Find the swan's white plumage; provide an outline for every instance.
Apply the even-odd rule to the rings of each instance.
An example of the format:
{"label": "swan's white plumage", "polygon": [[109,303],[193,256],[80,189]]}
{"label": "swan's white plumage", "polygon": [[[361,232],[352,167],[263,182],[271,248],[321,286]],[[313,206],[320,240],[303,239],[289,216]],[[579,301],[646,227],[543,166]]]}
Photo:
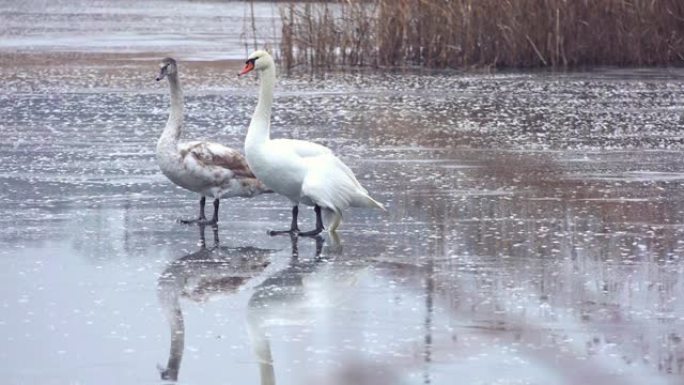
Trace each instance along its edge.
{"label": "swan's white plumage", "polygon": [[287,139],[273,139],[270,141],[280,147],[286,147],[290,151],[294,152],[298,156],[304,158],[313,157],[327,154],[332,155],[332,151],[326,147],[315,143],[301,140]]}
{"label": "swan's white plumage", "polygon": [[287,197],[295,205],[301,203],[312,206],[317,205],[322,208],[327,230],[334,231],[338,227],[344,210],[350,207],[376,207],[384,210],[383,205],[371,198],[358,181],[351,170],[326,147],[312,142],[288,139],[270,139],[270,118],[275,76],[275,65],[270,55],[264,51],[258,51],[250,55],[256,69],[262,72],[259,101],[251,121],[245,143],[245,152],[247,161],[254,174],[267,186],[276,192]]}

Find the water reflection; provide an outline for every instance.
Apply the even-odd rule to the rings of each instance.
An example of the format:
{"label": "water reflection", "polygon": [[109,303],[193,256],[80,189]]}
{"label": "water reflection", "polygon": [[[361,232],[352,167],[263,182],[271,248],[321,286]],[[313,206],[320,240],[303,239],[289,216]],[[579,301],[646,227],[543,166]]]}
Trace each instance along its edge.
{"label": "water reflection", "polygon": [[291,257],[287,267],[266,278],[264,282],[257,286],[248,303],[247,318],[250,336],[255,354],[258,361],[261,380],[261,385],[268,385],[275,384],[275,376],[273,359],[269,339],[267,333],[267,328],[272,325],[303,325],[307,323],[306,307],[312,299],[312,293],[306,290],[305,280],[307,276],[314,272],[322,261],[321,255],[324,239],[319,236],[315,237],[315,251],[314,256],[310,258],[300,259],[298,244],[299,237],[290,235],[291,247]]}
{"label": "water reflection", "polygon": [[[657,284],[641,285],[634,281],[640,274],[616,267],[599,267],[582,257],[564,264],[544,263],[538,270],[524,261],[494,260],[478,257],[461,256],[457,258],[437,259],[422,265],[392,262],[374,263],[373,272],[387,281],[399,283],[404,291],[424,292],[425,310],[424,335],[424,383],[441,383],[446,374],[478,383],[549,383],[568,384],[591,383],[616,384],[674,384],[681,378],[684,355],[676,320],[666,316],[667,310],[659,316],[648,311],[637,297],[659,297],[670,299]],[[623,284],[605,282],[613,275],[622,277]],[[658,376],[657,372],[674,373],[677,377]]]}
{"label": "water reflection", "polygon": [[199,225],[200,241],[200,248],[195,252],[182,257],[170,263],[158,278],[158,298],[166,316],[170,327],[170,345],[169,358],[165,368],[160,367],[161,379],[177,381],[185,343],[185,329],[181,298],[198,303],[206,302],[212,297],[234,293],[251,279],[259,275],[270,264],[269,257],[273,250],[250,247],[242,247],[230,248],[219,245],[218,226],[212,226],[213,245],[207,248],[205,236],[206,225]]}

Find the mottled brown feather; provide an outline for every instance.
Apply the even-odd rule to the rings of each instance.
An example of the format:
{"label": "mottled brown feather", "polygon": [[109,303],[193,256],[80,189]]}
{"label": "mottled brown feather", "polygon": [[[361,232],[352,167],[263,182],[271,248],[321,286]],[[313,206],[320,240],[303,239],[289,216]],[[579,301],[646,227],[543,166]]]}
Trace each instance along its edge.
{"label": "mottled brown feather", "polygon": [[219,166],[230,169],[234,172],[236,176],[243,177],[256,178],[249,167],[244,157],[240,153],[236,152],[227,157],[214,154],[212,154],[212,163]]}
{"label": "mottled brown feather", "polygon": [[225,168],[231,170],[236,177],[252,178],[256,178],[249,167],[244,157],[238,151],[229,151],[229,154],[214,154],[204,143],[200,142],[181,151],[181,157],[184,158],[190,153],[197,161],[204,165],[211,165]]}

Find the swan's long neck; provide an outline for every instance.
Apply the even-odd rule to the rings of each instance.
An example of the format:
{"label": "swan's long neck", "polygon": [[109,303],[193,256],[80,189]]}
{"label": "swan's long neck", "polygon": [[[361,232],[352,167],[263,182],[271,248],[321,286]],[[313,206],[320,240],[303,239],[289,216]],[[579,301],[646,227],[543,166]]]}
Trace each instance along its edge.
{"label": "swan's long neck", "polygon": [[270,140],[270,121],[273,98],[273,92],[275,81],[275,71],[274,66],[269,66],[261,73],[260,84],[259,100],[249,126],[245,144],[245,150],[251,147]]}
{"label": "swan's long neck", "polygon": [[158,149],[170,149],[175,151],[181,132],[183,121],[183,96],[177,74],[168,75],[168,79],[170,88],[170,111],[168,120],[165,128],[157,144]]}

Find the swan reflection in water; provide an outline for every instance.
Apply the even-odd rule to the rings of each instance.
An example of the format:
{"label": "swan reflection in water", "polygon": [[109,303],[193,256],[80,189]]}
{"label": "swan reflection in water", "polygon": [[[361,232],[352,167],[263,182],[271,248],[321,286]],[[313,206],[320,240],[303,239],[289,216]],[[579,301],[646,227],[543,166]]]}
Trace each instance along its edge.
{"label": "swan reflection in water", "polygon": [[[262,385],[272,385],[276,383],[273,361],[268,332],[271,327],[309,325],[315,321],[316,315],[323,308],[329,308],[341,302],[348,292],[341,287],[352,285],[359,270],[346,264],[340,270],[337,264],[325,263],[329,256],[340,254],[339,238],[334,235],[330,237],[330,245],[323,250],[324,239],[320,236],[314,237],[315,248],[312,256],[300,256],[298,236],[290,235],[291,253],[284,267],[267,276],[256,286],[248,302],[246,318],[249,336],[258,366]],[[171,333],[169,358],[166,367],[159,367],[162,380],[177,381],[184,348],[185,327],[180,299],[185,298],[197,302],[204,302],[210,297],[234,293],[249,281],[260,276],[269,265],[269,256],[275,251],[248,247],[232,248],[218,247],[218,230],[214,227],[214,247],[207,247],[204,236],[204,226],[200,226],[201,245],[199,250],[170,263],[158,279],[158,290],[159,300],[169,322]],[[308,242],[310,238],[303,238]]]}
{"label": "swan reflection in water", "polygon": [[354,285],[360,271],[367,267],[367,263],[339,263],[338,258],[342,258],[342,249],[336,234],[329,234],[329,242],[322,256],[324,240],[319,236],[315,237],[315,250],[313,256],[303,256],[299,254],[298,239],[309,240],[290,235],[292,251],[291,257],[286,267],[265,278],[263,282],[256,286],[248,302],[247,321],[250,340],[258,362],[262,385],[272,385],[276,383],[275,378],[274,363],[269,335],[271,328],[290,327],[305,327],[320,323],[320,316],[327,313],[326,309],[332,309],[350,299],[350,287]]}
{"label": "swan reflection in water", "polygon": [[262,385],[276,384],[270,344],[265,329],[273,321],[280,321],[279,324],[290,323],[298,324],[302,317],[301,305],[306,297],[304,278],[316,270],[317,266],[322,260],[321,253],[324,239],[319,236],[315,237],[316,246],[314,258],[299,260],[298,236],[290,234],[292,253],[288,266],[264,280],[255,290],[248,303],[247,318],[250,336],[255,354],[258,361]]}
{"label": "swan reflection in water", "polygon": [[219,246],[218,231],[218,226],[213,226],[213,244],[210,248],[206,246],[205,233],[206,226],[199,224],[200,238],[200,249],[193,253],[189,254],[171,262],[158,278],[158,296],[160,304],[169,322],[171,342],[168,362],[165,368],[159,367],[162,380],[177,381],[184,348],[185,330],[183,313],[180,301],[181,297],[198,303],[205,302],[211,297],[234,293],[251,279],[261,274],[270,263],[269,258],[273,250],[250,247],[238,247],[232,248]]}

